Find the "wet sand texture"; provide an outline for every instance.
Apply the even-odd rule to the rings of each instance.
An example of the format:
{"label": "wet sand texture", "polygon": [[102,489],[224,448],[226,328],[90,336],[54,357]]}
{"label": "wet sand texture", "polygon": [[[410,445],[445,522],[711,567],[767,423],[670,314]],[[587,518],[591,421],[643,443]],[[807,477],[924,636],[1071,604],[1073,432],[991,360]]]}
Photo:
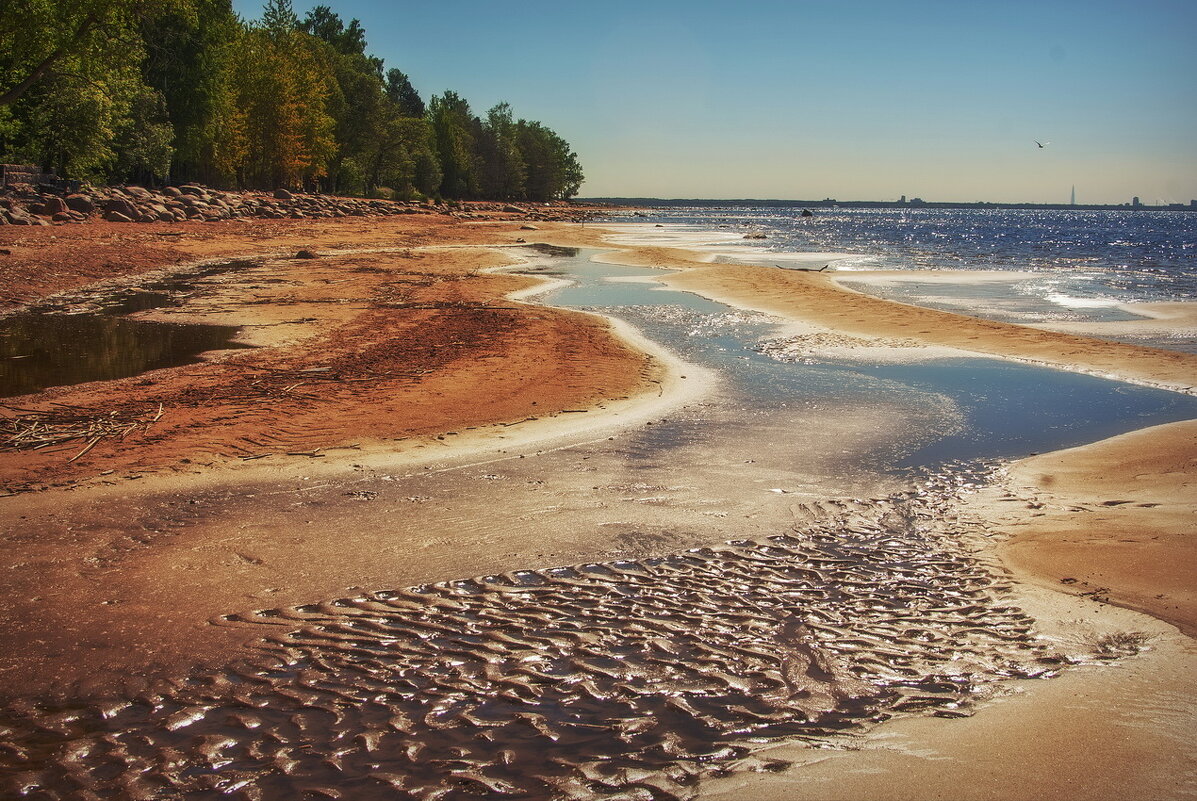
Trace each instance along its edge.
{"label": "wet sand texture", "polygon": [[788,762],[752,762],[755,744],[781,738],[813,740],[911,712],[961,717],[995,680],[1048,676],[1071,660],[1034,639],[1029,617],[1001,600],[1009,588],[984,564],[965,554],[953,530],[936,523],[949,517],[960,478],[931,482],[922,490],[872,501],[831,503],[806,509],[812,523],[792,534],[651,558],[512,572],[227,617],[221,624],[275,626],[253,656],[226,669],[175,678],[133,698],[58,706],[16,704],[4,711],[0,772],[5,792],[39,798],[171,795],[255,798],[588,798],[619,792],[638,798],[689,798],[698,779],[749,767],[780,771]]}

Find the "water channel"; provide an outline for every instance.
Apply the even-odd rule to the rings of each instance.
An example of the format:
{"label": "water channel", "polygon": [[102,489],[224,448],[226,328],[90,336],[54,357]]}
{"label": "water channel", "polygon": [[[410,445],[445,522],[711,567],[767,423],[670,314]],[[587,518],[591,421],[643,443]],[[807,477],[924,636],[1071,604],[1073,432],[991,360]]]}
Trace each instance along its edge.
{"label": "water channel", "polygon": [[724,377],[724,399],[748,417],[763,415],[773,410],[830,403],[849,407],[888,403],[919,419],[935,418],[928,430],[909,430],[904,438],[858,455],[861,463],[889,469],[934,468],[946,462],[1018,458],[1033,453],[1072,447],[1152,425],[1197,417],[1197,397],[1087,375],[991,358],[920,358],[916,352],[899,363],[862,359],[781,360],[759,345],[778,336],[778,321],[763,315],[749,314],[689,293],[670,290],[652,280],[662,274],[657,270],[606,265],[590,260],[596,251],[581,251],[563,256],[554,264],[531,271],[566,276],[573,285],[553,291],[542,299],[549,304],[598,311],[628,320],[651,337],[688,360],[712,369]]}

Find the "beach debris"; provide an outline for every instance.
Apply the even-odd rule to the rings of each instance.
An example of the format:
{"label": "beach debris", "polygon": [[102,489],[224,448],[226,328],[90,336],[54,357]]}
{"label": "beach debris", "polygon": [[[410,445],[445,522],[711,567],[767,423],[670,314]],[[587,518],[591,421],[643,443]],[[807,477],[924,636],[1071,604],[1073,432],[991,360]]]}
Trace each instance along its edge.
{"label": "beach debris", "polygon": [[133,415],[114,411],[98,415],[94,411],[64,406],[49,410],[31,410],[1,405],[9,414],[0,413],[0,451],[39,450],[82,440],[86,446],[67,461],[73,462],[83,456],[103,440],[109,438],[122,440],[139,428],[146,431],[162,417],[164,409],[161,403],[156,408]]}
{"label": "beach debris", "polygon": [[756,231],[745,234],[743,238],[747,240],[763,240],[769,237],[763,232]]}

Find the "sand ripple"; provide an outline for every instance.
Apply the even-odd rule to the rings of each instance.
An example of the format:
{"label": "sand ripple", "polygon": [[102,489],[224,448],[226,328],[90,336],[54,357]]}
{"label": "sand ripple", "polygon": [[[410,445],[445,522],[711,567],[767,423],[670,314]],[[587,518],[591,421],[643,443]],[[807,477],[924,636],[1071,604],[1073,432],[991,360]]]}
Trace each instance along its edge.
{"label": "sand ripple", "polygon": [[164,682],[158,691],[107,703],[12,705],[0,720],[0,792],[37,798],[602,798],[687,798],[702,775],[785,766],[752,757],[754,745],[781,737],[815,742],[904,713],[962,715],[985,686],[1003,678],[1048,675],[1062,660],[1034,637],[1028,617],[1000,600],[1003,588],[990,570],[967,554],[944,521],[950,518],[952,488],[941,484],[892,498],[807,507],[809,523],[787,535],[693,550],[664,557],[524,570],[231,616],[221,624],[275,627],[251,658],[225,669]]}

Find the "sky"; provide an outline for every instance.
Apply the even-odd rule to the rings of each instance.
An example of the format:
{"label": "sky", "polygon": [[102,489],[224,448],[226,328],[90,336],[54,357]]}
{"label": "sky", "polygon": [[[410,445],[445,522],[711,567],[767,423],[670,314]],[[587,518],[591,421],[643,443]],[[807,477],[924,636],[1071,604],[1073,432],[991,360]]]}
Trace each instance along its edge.
{"label": "sky", "polygon": [[[1078,203],[1189,202],[1197,192],[1197,0],[1114,2],[927,0],[712,1],[704,0],[522,0],[516,3],[474,0],[322,0],[346,21],[357,17],[367,32],[368,51],[407,73],[424,99],[452,88],[480,115],[499,101],[511,102],[516,116],[543,122],[572,144],[587,175],[581,196],[896,200],[903,195],[938,201],[1067,202],[1074,184]],[[246,20],[260,17],[261,0],[234,0],[234,7]],[[301,18],[318,1],[292,0]]]}

